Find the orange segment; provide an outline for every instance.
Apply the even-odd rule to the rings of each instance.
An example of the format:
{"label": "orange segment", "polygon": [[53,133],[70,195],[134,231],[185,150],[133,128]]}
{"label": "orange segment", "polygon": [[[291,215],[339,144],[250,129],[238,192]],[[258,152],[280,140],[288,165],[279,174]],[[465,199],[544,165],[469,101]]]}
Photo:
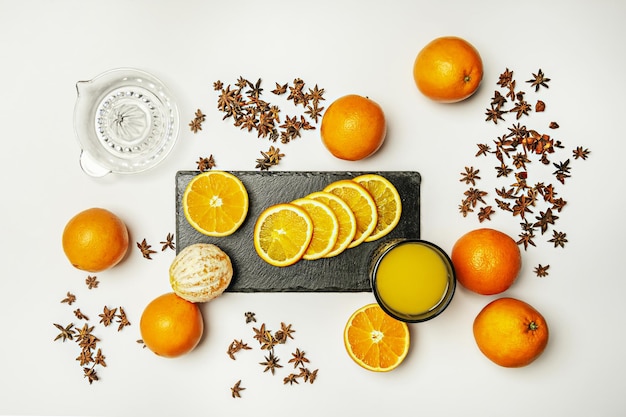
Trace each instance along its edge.
{"label": "orange segment", "polygon": [[283,267],[294,264],[303,257],[311,241],[313,234],[313,221],[304,209],[294,204],[284,203],[268,207],[258,217],[254,230],[254,246],[259,256],[271,265]]}
{"label": "orange segment", "polygon": [[378,220],[373,232],[366,240],[368,242],[378,239],[386,235],[393,230],[400,220],[402,209],[402,204],[400,196],[395,186],[388,180],[381,175],[373,174],[365,174],[352,179],[365,188],[370,194],[374,200],[377,208]]}
{"label": "orange segment", "polygon": [[327,205],[335,214],[339,224],[339,228],[337,240],[334,246],[329,253],[326,254],[325,257],[333,257],[343,252],[349,245],[352,241],[357,231],[356,220],[354,214],[350,208],[342,199],[331,193],[320,191],[308,194],[307,198],[317,200]]}
{"label": "orange segment", "polygon": [[341,198],[350,208],[355,215],[357,226],[357,231],[353,240],[348,247],[351,248],[356,246],[363,242],[373,231],[377,223],[377,211],[375,202],[369,193],[362,186],[351,180],[339,180],[328,185],[323,191],[329,192]]}
{"label": "orange segment", "polygon": [[362,307],[353,313],[346,325],[344,331],[344,342],[348,355],[359,365],[368,370],[379,372],[385,372],[395,369],[406,357],[410,344],[410,334],[407,324],[390,317],[375,302]]}
{"label": "orange segment", "polygon": [[325,204],[319,201],[307,198],[301,198],[291,202],[294,204],[306,210],[313,222],[313,232],[312,239],[303,257],[305,260],[314,260],[324,257],[334,246],[337,240],[339,229],[339,224],[336,216],[332,210]]}
{"label": "orange segment", "polygon": [[182,203],[185,217],[192,227],[205,235],[218,237],[227,236],[235,232],[241,225],[245,219],[248,211],[248,194],[242,182],[235,175],[221,171],[207,171],[197,175],[188,183],[182,198]]}

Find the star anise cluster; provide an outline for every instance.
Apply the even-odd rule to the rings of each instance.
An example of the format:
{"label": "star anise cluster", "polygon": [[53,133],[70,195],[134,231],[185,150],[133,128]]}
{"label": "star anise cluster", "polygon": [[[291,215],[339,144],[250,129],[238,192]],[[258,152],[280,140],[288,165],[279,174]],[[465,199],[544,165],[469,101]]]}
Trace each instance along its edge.
{"label": "star anise cluster", "polygon": [[[278,370],[285,367],[280,362],[281,360],[277,353],[278,346],[284,345],[290,340],[295,340],[294,335],[295,331],[292,326],[281,321],[279,330],[273,331],[269,330],[264,322],[258,327],[253,327],[254,336],[253,337],[258,343],[260,350],[264,352],[263,357],[264,360],[258,363],[263,367],[263,373],[268,372],[275,376]],[[291,359],[286,363],[292,365],[293,371],[287,374],[283,379],[283,384],[299,384],[301,380],[312,384],[317,377],[318,369],[310,370],[308,366],[310,361],[303,350],[297,348],[291,354]],[[241,339],[234,339],[229,345],[226,353],[232,360],[236,360],[236,354],[241,351],[254,349]],[[231,389],[232,398],[240,398],[241,384],[241,379]],[[245,312],[246,323],[256,322],[255,314],[251,312]]]}
{"label": "star anise cluster", "polygon": [[[320,89],[316,84],[313,88],[306,87],[305,82],[299,78],[294,79],[292,83],[280,84],[275,82],[275,87],[271,92],[278,96],[287,94],[287,100],[292,102],[295,107],[301,107],[304,112],[292,116],[285,114],[283,118],[278,106],[263,99],[262,79],[259,79],[254,83],[240,76],[234,85],[229,84],[225,87],[221,81],[217,81],[213,84],[214,90],[219,91],[217,106],[218,110],[224,114],[223,120],[232,119],[234,126],[249,132],[256,132],[258,138],[267,138],[273,142],[279,141],[284,144],[302,136],[302,131],[315,129],[324,109],[320,102],[324,100],[324,89]],[[269,166],[257,163],[257,168],[268,170]]]}
{"label": "star anise cluster", "polygon": [[[106,367],[105,357],[99,345],[100,339],[93,334],[95,326],[89,326],[86,322],[90,320],[86,315],[81,312],[80,308],[76,308],[73,312],[76,318],[85,322],[80,328],[71,323],[65,326],[56,323],[52,323],[60,333],[54,339],[54,341],[60,340],[64,342],[68,340],[76,342],[80,348],[80,354],[76,359],[83,370],[83,374],[90,384],[99,380],[98,371],[98,367]],[[99,315],[100,319],[100,323],[106,327],[112,324],[116,319],[118,324],[118,331],[131,324],[123,307],[111,309],[105,306],[102,314]],[[76,301],[76,296],[68,291],[67,295],[61,302],[70,305]]]}
{"label": "star anise cluster", "polygon": [[265,170],[269,170],[269,168],[273,166],[278,164],[281,159],[286,155],[280,153],[280,149],[273,146],[269,146],[271,147],[265,152],[261,152],[262,157],[256,160],[257,164],[255,168],[260,169],[261,171]]}
{"label": "star anise cluster", "polygon": [[[493,204],[487,202],[488,192],[477,187],[479,169],[466,166],[460,180],[470,186],[464,193],[459,210],[464,217],[476,210],[480,222],[490,220],[496,209],[520,218],[521,231],[517,243],[526,249],[530,246],[535,246],[534,239],[538,233],[542,235],[552,228],[552,239],[548,240],[556,247],[563,247],[567,241],[565,233],[553,229],[559,214],[567,203],[557,192],[554,184],[550,181],[530,180],[533,162],[554,167],[552,174],[559,183],[564,184],[571,175],[571,163],[570,159],[553,163],[552,158],[564,147],[561,141],[544,132],[530,128],[520,122],[521,118],[529,116],[532,111],[532,106],[526,97],[526,93],[517,87],[513,72],[507,68],[500,76],[488,109],[486,121],[492,121],[496,124],[510,114],[515,114],[515,122],[491,143],[479,143],[475,157],[491,156],[495,158],[495,178],[504,183],[496,187]],[[542,87],[547,89],[549,80],[541,69],[528,81],[537,93]],[[573,151],[573,159],[586,159],[590,153],[588,149],[578,146]],[[547,107],[544,101],[537,100],[534,111],[541,112]],[[547,127],[554,129],[559,127],[555,121]]]}
{"label": "star anise cluster", "polygon": [[[159,252],[155,251],[157,250],[152,249],[152,245],[148,244],[147,240],[145,238],[140,242],[136,242],[136,245],[141,254],[144,259],[152,260],[152,255]],[[162,246],[160,251],[162,252],[168,249],[175,250],[175,243],[174,241],[175,235],[169,232],[164,240],[159,242]]]}

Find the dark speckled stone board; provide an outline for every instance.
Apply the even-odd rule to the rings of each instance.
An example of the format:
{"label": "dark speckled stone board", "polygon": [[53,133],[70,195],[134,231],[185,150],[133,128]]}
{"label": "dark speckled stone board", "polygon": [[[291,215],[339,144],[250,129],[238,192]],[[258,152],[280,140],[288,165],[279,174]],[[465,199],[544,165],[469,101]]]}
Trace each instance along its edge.
{"label": "dark speckled stone board", "polygon": [[176,247],[178,251],[191,244],[200,242],[216,244],[230,256],[234,270],[233,279],[227,291],[234,292],[367,292],[371,290],[368,274],[368,261],[374,249],[385,240],[400,237],[420,238],[420,173],[412,171],[394,171],[374,172],[387,178],[397,187],[402,200],[403,210],[399,224],[391,233],[377,241],[364,243],[354,248],[348,249],[338,256],[311,261],[302,260],[294,265],[282,268],[269,265],[258,256],[253,246],[253,229],[258,215],[270,205],[286,202],[303,197],[312,192],[321,190],[333,181],[352,178],[368,172],[307,172],[285,171],[279,172],[263,171],[229,171],[242,180],[249,194],[249,211],[246,219],[238,231],[227,237],[209,237],[198,232],[189,225],[182,210],[181,198],[188,183],[199,171],[181,171],[176,174]]}

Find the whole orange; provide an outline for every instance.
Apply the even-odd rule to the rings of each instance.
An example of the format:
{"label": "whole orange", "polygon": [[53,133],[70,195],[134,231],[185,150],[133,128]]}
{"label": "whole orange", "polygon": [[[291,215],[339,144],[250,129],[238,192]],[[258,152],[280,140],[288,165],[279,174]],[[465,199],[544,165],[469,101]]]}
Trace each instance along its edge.
{"label": "whole orange", "polygon": [[127,229],[123,221],[115,214],[105,209],[99,208],[90,208],[79,213],[69,220],[64,229],[62,237],[62,243],[63,249],[68,259],[73,266],[79,269],[91,272],[98,272],[113,267],[121,261],[127,252],[129,244],[129,238]]}
{"label": "whole orange", "polygon": [[375,153],[382,145],[386,136],[386,120],[383,110],[377,103],[370,99],[359,95],[351,94],[336,99],[328,108],[322,118],[320,133],[323,144],[337,158],[353,161],[363,159]]}
{"label": "whole orange", "polygon": [[465,40],[458,37],[447,36],[435,39],[426,45],[418,54],[414,62],[413,71],[414,79],[419,90],[426,96],[436,101],[449,103],[463,100],[469,97],[478,89],[483,77],[483,64],[479,53],[474,46]]}
{"label": "whole orange", "polygon": [[473,334],[479,349],[485,356],[498,365],[505,367],[520,367],[528,365],[541,355],[547,345],[549,337],[549,329],[543,316],[534,308],[525,302],[512,298],[500,298],[491,302],[480,311],[473,323]]}
{"label": "whole orange", "polygon": [[169,358],[181,356],[193,350],[197,345],[202,337],[204,328],[202,315],[198,305],[183,299],[172,292],[164,294],[154,299],[145,307],[140,320],[140,330],[143,341],[147,347],[157,355]]}
{"label": "whole orange", "polygon": [[521,268],[521,253],[515,241],[505,233],[489,228],[482,228],[473,230],[460,237],[452,248],[451,257],[458,282],[468,289],[477,293],[485,295],[491,295],[500,293],[508,289],[516,279]]}

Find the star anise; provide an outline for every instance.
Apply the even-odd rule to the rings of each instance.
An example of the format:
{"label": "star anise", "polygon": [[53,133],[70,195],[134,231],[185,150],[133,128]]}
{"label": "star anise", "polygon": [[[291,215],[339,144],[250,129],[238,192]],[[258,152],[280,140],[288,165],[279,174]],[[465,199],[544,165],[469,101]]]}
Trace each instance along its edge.
{"label": "star anise", "polygon": [[89,320],[89,318],[85,315],[82,313],[80,309],[77,309],[73,312],[77,319],[82,320]]}
{"label": "star anise", "polygon": [[274,375],[277,368],[282,368],[282,365],[279,364],[279,358],[275,356],[273,352],[271,350],[269,356],[265,356],[265,362],[261,362],[258,364],[265,366],[264,372],[271,371],[272,375]]}
{"label": "star anise", "polygon": [[213,85],[214,90],[217,91],[221,90],[223,88],[223,84],[222,82],[218,80],[219,81],[214,82]]}
{"label": "star anise", "polygon": [[52,324],[62,333],[60,333],[55,337],[54,341],[61,339],[64,342],[69,339],[69,340],[73,340],[74,336],[74,327],[73,323],[68,324],[65,328],[61,325],[54,323]]}
{"label": "star anise", "polygon": [[523,218],[525,218],[525,213],[532,213],[532,210],[530,210],[529,205],[531,205],[531,201],[526,195],[522,195],[515,200],[515,203],[512,208],[513,216],[519,215]]}
{"label": "star anise", "polygon": [[100,348],[98,348],[94,362],[97,366],[98,365],[105,367],[107,366],[105,361],[106,357],[102,354],[102,352]]}
{"label": "star anise", "polygon": [[467,198],[467,200],[471,203],[472,207],[476,206],[478,202],[486,203],[483,197],[487,195],[488,193],[484,191],[470,187],[464,194]]}
{"label": "star anise", "polygon": [[242,381],[240,380],[236,382],[232,388],[231,386],[231,392],[232,398],[241,398],[240,392],[246,389],[247,388],[242,387],[241,384]]}
{"label": "star anise", "polygon": [[458,181],[465,182],[466,184],[470,184],[475,185],[476,181],[480,179],[481,178],[478,174],[480,170],[478,169],[474,169],[474,167],[465,167],[465,172],[460,173],[461,177],[462,178]]}
{"label": "star anise", "polygon": [[118,317],[117,323],[119,323],[118,330],[119,331],[120,331],[126,326],[130,326],[131,324],[128,319],[125,310],[121,307],[119,307],[119,314],[117,314],[117,319]]}
{"label": "star anise", "polygon": [[202,172],[204,172],[211,169],[216,166],[214,158],[212,154],[208,157],[200,157],[198,161],[196,162],[197,166],[197,169]]}
{"label": "star anise", "polygon": [[236,360],[234,354],[238,352],[243,349],[244,350],[248,350],[253,349],[250,347],[245,343],[241,340],[233,340],[229,346],[228,350],[227,351],[228,356],[233,360]]}
{"label": "star anise", "polygon": [[85,367],[83,368],[84,372],[84,377],[88,379],[89,383],[92,384],[93,382],[98,380],[97,372],[95,371],[94,367],[88,368],[89,367]]}
{"label": "star anise", "polygon": [[67,303],[68,305],[72,305],[76,300],[76,296],[70,292],[67,292],[67,296],[62,301],[61,299],[61,303]]}
{"label": "star anise", "polygon": [[499,81],[496,83],[502,87],[507,87],[512,82],[513,78],[513,71],[510,71],[507,67],[506,69],[503,73],[499,75]]}
{"label": "star anise", "polygon": [[586,160],[590,152],[588,149],[581,147],[583,146],[577,146],[573,151],[573,157],[576,159],[582,158],[580,159]]}
{"label": "star anise", "polygon": [[545,75],[541,69],[539,69],[537,74],[533,73],[533,79],[528,80],[525,82],[530,83],[531,83],[531,87],[535,87],[535,91],[538,91],[540,87],[550,88],[547,84],[550,80],[550,78],[546,78]]}
{"label": "star anise", "polygon": [[196,133],[200,130],[202,130],[202,122],[198,119],[194,119],[189,123],[190,129],[190,130]]}
{"label": "star anise", "polygon": [[507,99],[503,96],[502,96],[500,92],[496,90],[494,93],[494,97],[491,100],[491,105],[497,107],[495,108],[499,108],[503,106],[507,101]]}
{"label": "star anise", "polygon": [[280,85],[280,84],[276,82],[276,88],[273,90],[272,91],[273,94],[280,95],[286,93],[288,84]]}
{"label": "star anise", "polygon": [[246,312],[245,315],[246,320],[246,324],[252,322],[256,322],[255,313],[253,312]]}
{"label": "star anise", "polygon": [[509,111],[511,112],[515,112],[516,114],[516,119],[520,119],[523,115],[528,115],[531,110],[532,112],[532,106],[525,100],[521,100],[517,102],[516,102],[514,107]]}
{"label": "star anise", "polygon": [[99,282],[96,276],[88,276],[85,280],[85,282],[89,290],[90,289],[97,288],[99,283]]}
{"label": "star anise", "polygon": [[143,258],[151,260],[151,255],[157,252],[156,251],[152,250],[150,245],[147,243],[145,237],[140,244],[138,241],[136,244],[139,249],[141,251]]}
{"label": "star anise", "polygon": [[544,277],[548,276],[548,272],[547,272],[550,267],[550,265],[543,266],[540,264],[538,264],[538,266],[534,268],[534,271],[538,278],[539,277]]}
{"label": "star anise", "polygon": [[495,213],[494,212],[492,206],[484,206],[486,207],[481,207],[478,214],[478,218],[481,223],[486,220],[491,220],[490,216]]}
{"label": "star anise", "polygon": [[485,144],[477,144],[477,145],[479,149],[475,156],[477,157],[482,155],[487,156],[487,154],[491,152],[489,145]]}
{"label": "star anise", "polygon": [[504,163],[502,162],[499,166],[495,167],[495,168],[497,172],[497,178],[504,177],[508,177],[508,176],[513,170]]}
{"label": "star anise", "polygon": [[566,238],[566,233],[561,232],[553,231],[553,238],[548,241],[552,243],[553,243],[555,248],[560,246],[560,247],[564,248],[565,244],[569,241]]}
{"label": "star anise", "polygon": [[525,250],[527,249],[529,245],[536,246],[533,240],[534,236],[532,232],[526,231],[524,232],[523,232],[519,235],[520,239],[516,242],[518,245],[523,244]]}
{"label": "star anise", "polygon": [[540,215],[535,217],[538,221],[534,223],[534,227],[539,227],[543,235],[547,230],[549,225],[554,225],[554,223],[559,217],[552,214],[551,208],[549,208],[544,212],[540,211]]}
{"label": "star anise", "polygon": [[557,169],[553,173],[560,182],[564,184],[565,183],[565,179],[571,177],[570,172],[571,167],[569,165],[570,161],[569,159],[564,162],[555,163],[553,164]]}
{"label": "star anise", "polygon": [[298,380],[296,379],[300,376],[291,372],[288,376],[283,379],[283,383],[285,384],[289,383],[291,385],[295,384],[299,384]]}
{"label": "star anise", "polygon": [[485,115],[488,117],[484,120],[487,121],[493,121],[495,125],[496,124],[498,123],[498,120],[505,120],[502,116],[505,112],[498,107],[492,105],[490,108],[486,109]]}
{"label": "star anise", "polygon": [[300,350],[298,347],[295,352],[296,353],[292,353],[293,358],[288,361],[288,363],[293,363],[293,367],[296,368],[301,365],[303,366],[310,361],[309,360],[305,355],[305,352]]}
{"label": "star anise", "polygon": [[161,241],[160,244],[162,244],[162,251],[164,251],[167,249],[175,250],[174,235],[175,234],[169,233],[168,233],[165,241]]}
{"label": "star anise", "polygon": [[104,308],[103,313],[99,314],[100,319],[101,317],[100,323],[103,323],[105,327],[110,325],[113,321],[116,316],[117,308],[111,309],[113,310],[109,309],[106,305]]}

